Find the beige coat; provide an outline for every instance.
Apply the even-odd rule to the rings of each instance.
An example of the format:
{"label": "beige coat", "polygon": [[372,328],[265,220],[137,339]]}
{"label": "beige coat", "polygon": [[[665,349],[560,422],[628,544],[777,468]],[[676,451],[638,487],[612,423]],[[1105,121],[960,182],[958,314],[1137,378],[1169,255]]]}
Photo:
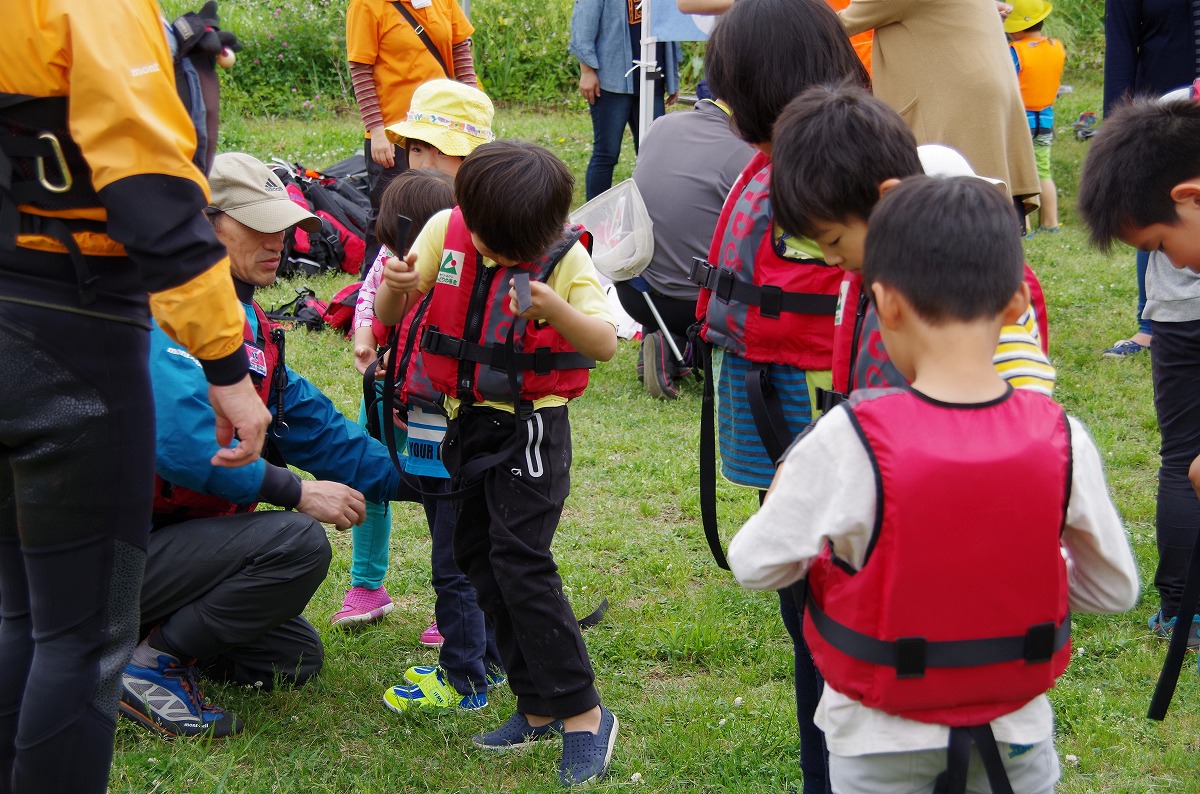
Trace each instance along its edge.
{"label": "beige coat", "polygon": [[1020,95],[1017,77],[996,5],[992,0],[853,0],[840,15],[850,36],[874,28],[873,77],[874,94],[896,109],[912,130],[919,144],[942,143],[962,152],[979,175],[1003,179],[1014,197],[1034,196],[1040,192],[1030,133]]}

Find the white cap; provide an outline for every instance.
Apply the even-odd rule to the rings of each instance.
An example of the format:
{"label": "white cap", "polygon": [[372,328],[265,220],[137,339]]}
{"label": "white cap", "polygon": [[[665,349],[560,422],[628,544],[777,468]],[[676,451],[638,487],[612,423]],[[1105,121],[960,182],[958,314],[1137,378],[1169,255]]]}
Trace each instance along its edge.
{"label": "white cap", "polygon": [[925,144],[918,147],[918,153],[925,175],[940,177],[972,176],[1001,187],[1007,192],[1007,187],[1003,180],[978,175],[974,171],[965,157],[958,151],[950,147],[940,144]]}

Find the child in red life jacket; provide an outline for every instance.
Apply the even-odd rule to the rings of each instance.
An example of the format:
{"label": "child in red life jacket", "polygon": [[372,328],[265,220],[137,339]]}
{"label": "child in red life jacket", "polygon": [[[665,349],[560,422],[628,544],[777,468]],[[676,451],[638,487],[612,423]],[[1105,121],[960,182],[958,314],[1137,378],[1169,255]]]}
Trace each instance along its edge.
{"label": "child in red life jacket", "polygon": [[[835,321],[833,363],[833,393],[823,394],[823,407],[830,407],[856,388],[904,385],[904,381],[890,361],[880,336],[877,317],[861,287],[861,268],[869,218],[880,197],[906,177],[923,172],[935,176],[974,175],[964,158],[954,150],[939,145],[916,146],[913,135],[896,111],[864,90],[851,87],[821,86],[808,90],[786,107],[774,129],[772,189],[777,219],[785,230],[814,238],[827,261],[845,270]],[[1015,387],[1036,390],[1050,396],[1057,376],[1046,355],[1048,334],[1040,284],[1030,267],[1024,266],[1025,281],[1032,295],[1030,307],[1016,322],[1005,326],[994,356],[995,369]]]}
{"label": "child in red life jacket", "polygon": [[[415,91],[405,120],[389,126],[386,131],[390,141],[405,148],[410,171],[441,173],[453,178],[463,158],[479,145],[495,139],[491,127],[495,109],[486,94],[475,87],[452,80],[438,79],[422,83]],[[392,241],[403,249],[382,248],[369,268],[358,294],[353,324],[354,364],[361,375],[376,357],[376,348],[385,343],[388,329],[374,317],[374,297],[382,278],[383,264],[394,250],[406,250],[429,216],[436,210],[453,206],[452,186],[435,185],[430,174],[417,178],[421,185],[407,185],[389,193],[386,187],[379,199],[379,226],[388,232],[395,227],[397,213],[411,219],[410,239]],[[354,530],[351,582],[341,609],[330,619],[333,626],[351,626],[380,619],[392,610],[392,601],[382,583],[387,569],[391,516],[387,505],[368,504],[366,521]],[[444,642],[436,621],[421,634],[421,643],[436,648]],[[360,424],[366,425],[365,404],[360,412]]]}
{"label": "child in red life jacket", "polygon": [[571,444],[566,402],[584,392],[593,361],[610,359],[616,351],[615,323],[587,252],[578,242],[582,229],[565,226],[574,182],[565,165],[544,148],[514,140],[480,145],[461,165],[454,184],[459,207],[436,215],[425,225],[406,260],[389,259],[374,308],[381,321],[398,322],[410,301],[432,293],[421,323],[421,360],[430,384],[445,396],[449,425],[442,455],[455,489],[463,491],[454,530],[455,559],[476,589],[480,605],[491,620],[518,709],[501,728],[472,737],[477,748],[501,751],[559,737],[564,741],[559,781],[570,787],[606,774],[618,729],[616,717],[601,705],[590,660],[571,606],[565,598],[550,546],[569,488]]}
{"label": "child in red life jacket", "polygon": [[[707,45],[705,71],[713,93],[727,101],[737,135],[758,150],[734,184],[718,218],[705,267],[694,274],[701,287],[696,309],[703,339],[720,350],[721,363],[715,383],[721,470],[729,481],[764,493],[774,474],[776,457],[815,418],[815,390],[829,388],[834,314],[842,271],[824,262],[812,240],[789,237],[776,224],[768,185],[771,171],[771,127],[786,104],[811,85],[848,81],[864,86],[870,81],[834,11],[822,0],[739,0],[718,20]],[[825,794],[827,759],[821,734],[812,721],[821,685],[800,628],[799,591],[785,588],[778,593],[781,620],[792,641],[803,794]]]}
{"label": "child in red life jacket", "polygon": [[[827,735],[834,792],[930,791],[944,770],[949,791],[974,790],[1051,792],[1058,777],[1051,709],[1045,694],[1070,661],[1069,610],[1114,614],[1130,608],[1137,598],[1137,570],[1120,520],[1107,494],[1099,453],[1082,425],[1044,394],[1013,388],[1000,377],[991,360],[1001,328],[1025,309],[1020,238],[1012,232],[1016,213],[1005,195],[977,178],[912,176],[890,191],[873,213],[864,259],[864,286],[876,304],[884,343],[910,387],[860,391],[824,416],[788,452],[762,508],[733,539],[728,553],[733,572],[744,587],[773,589],[806,577],[809,593],[804,632],[826,683],[816,719]],[[1021,499],[1013,500],[1013,472],[1020,471]]]}

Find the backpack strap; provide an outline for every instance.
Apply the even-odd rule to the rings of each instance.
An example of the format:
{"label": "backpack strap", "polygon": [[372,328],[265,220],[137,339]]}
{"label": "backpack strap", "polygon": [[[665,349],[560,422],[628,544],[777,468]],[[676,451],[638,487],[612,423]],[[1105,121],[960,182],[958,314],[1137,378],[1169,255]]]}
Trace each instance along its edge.
{"label": "backpack strap", "polygon": [[409,24],[439,65],[447,78],[453,79],[452,70],[447,65],[441,54],[433,43],[424,27],[399,0],[394,0],[393,5]]}

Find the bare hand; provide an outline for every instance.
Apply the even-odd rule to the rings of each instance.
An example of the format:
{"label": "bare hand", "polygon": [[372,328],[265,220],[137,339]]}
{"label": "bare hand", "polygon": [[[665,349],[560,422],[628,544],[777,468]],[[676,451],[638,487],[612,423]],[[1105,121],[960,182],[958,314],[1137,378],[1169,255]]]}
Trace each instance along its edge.
{"label": "bare hand", "polygon": [[1200,495],[1200,457],[1196,457],[1191,464],[1189,468],[1188,478],[1193,488],[1199,497]]}
{"label": "bare hand", "polygon": [[376,352],[374,347],[370,345],[356,345],[354,349],[354,364],[355,368],[361,375],[366,373],[368,367],[374,362],[377,357]]}
{"label": "bare hand", "polygon": [[380,126],[371,129],[371,157],[375,163],[385,168],[392,168],[395,163],[395,145],[388,138],[384,128]]}
{"label": "bare hand", "polygon": [[1007,3],[997,1],[996,4],[997,9],[1002,20],[1007,19],[1014,9],[1013,6]]}
{"label": "bare hand", "polygon": [[324,480],[313,481],[303,480],[301,484],[301,497],[296,509],[321,522],[332,524],[339,530],[345,530],[361,524],[365,519],[365,498],[360,492],[343,484]]}
{"label": "bare hand", "polygon": [[594,104],[599,97],[601,92],[599,79],[595,70],[588,66],[581,64],[581,76],[579,84],[580,92],[585,99],[590,104]]}
{"label": "bare hand", "polygon": [[[229,386],[209,386],[208,396],[216,418],[216,438],[218,445],[222,447],[209,461],[215,466],[232,468],[248,464],[258,459],[264,446],[266,430],[272,418],[270,413],[248,376]],[[237,447],[231,447],[235,434],[239,440]]]}
{"label": "bare hand", "polygon": [[667,107],[673,106],[677,102],[679,94],[676,92],[669,95],[666,99],[665,103]]}
{"label": "bare hand", "polygon": [[516,316],[531,320],[539,320],[553,323],[550,315],[566,302],[551,288],[542,282],[531,279],[529,284],[531,300],[531,305],[524,313],[520,313],[515,286],[510,285],[509,295],[510,299],[509,310]]}
{"label": "bare hand", "polygon": [[417,262],[417,252],[411,252],[403,259],[396,257],[390,257],[385,261],[383,279],[391,289],[401,294],[406,294],[417,289],[419,285],[419,277],[415,270],[415,266]]}

